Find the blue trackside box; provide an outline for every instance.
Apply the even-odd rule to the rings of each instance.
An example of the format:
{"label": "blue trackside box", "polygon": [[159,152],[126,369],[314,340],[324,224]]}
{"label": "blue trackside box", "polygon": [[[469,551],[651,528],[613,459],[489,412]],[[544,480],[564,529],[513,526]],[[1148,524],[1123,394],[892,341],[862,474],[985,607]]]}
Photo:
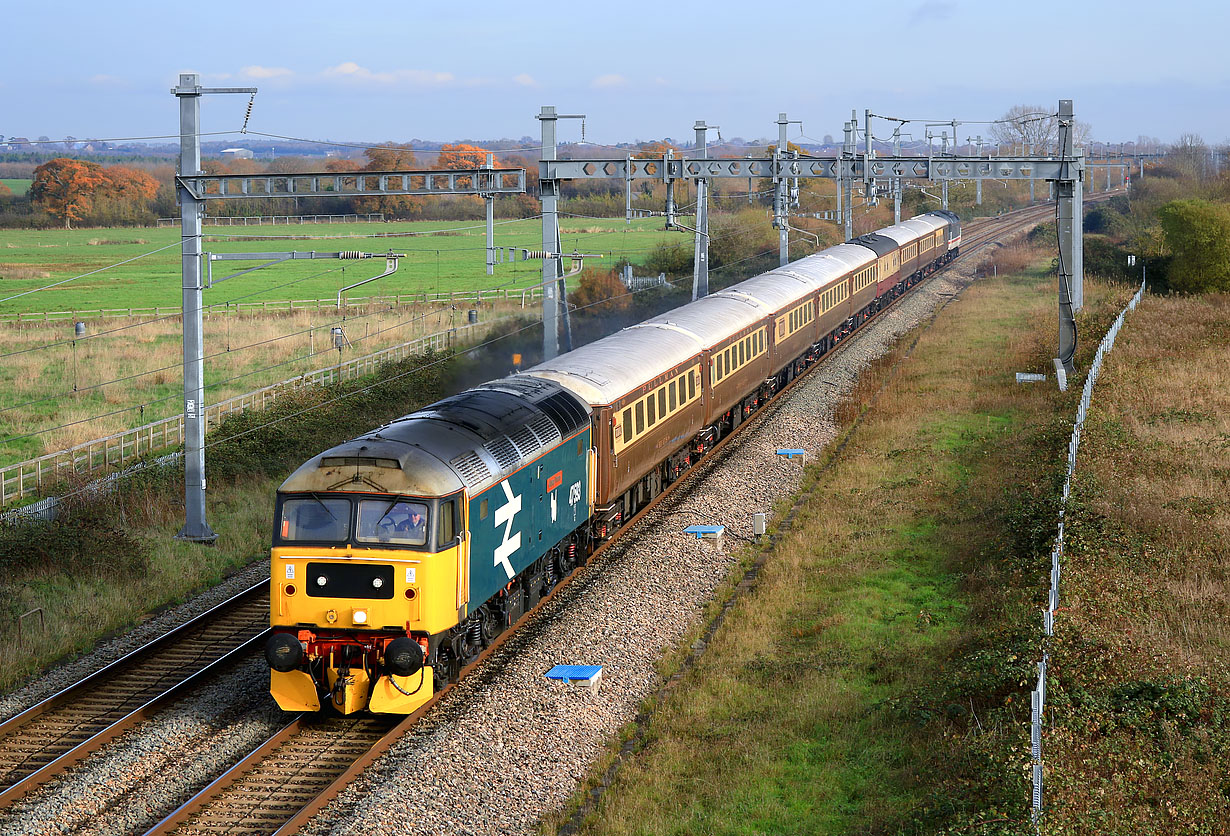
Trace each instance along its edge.
{"label": "blue trackside box", "polygon": [[592,683],[601,677],[602,666],[594,665],[566,665],[562,664],[555,666],[545,674],[546,678],[572,682]]}

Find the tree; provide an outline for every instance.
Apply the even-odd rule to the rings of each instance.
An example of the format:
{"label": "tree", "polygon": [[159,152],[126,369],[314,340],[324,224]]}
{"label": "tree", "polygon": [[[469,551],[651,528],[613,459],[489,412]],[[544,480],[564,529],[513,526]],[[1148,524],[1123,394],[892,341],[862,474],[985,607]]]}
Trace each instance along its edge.
{"label": "tree", "polygon": [[1052,146],[1057,142],[1059,125],[1058,118],[1051,108],[1047,108],[1040,105],[1016,105],[1003,114],[998,122],[992,124],[990,131],[993,137],[1001,144],[1014,145],[1019,143],[1030,146],[1036,150]]}
{"label": "tree", "polygon": [[115,165],[102,170],[106,181],[99,186],[112,197],[125,202],[142,203],[153,199],[158,191],[159,185],[156,179],[143,170],[121,165]]}
{"label": "tree", "polygon": [[1174,256],[1168,271],[1169,286],[1181,292],[1196,293],[1230,291],[1230,207],[1198,199],[1170,201],[1158,210],[1165,244]]}
{"label": "tree", "polygon": [[0,182],[0,197],[11,196],[12,192],[6,184]]}
{"label": "tree", "polygon": [[[369,161],[363,170],[370,171],[405,171],[414,169],[415,158],[412,147],[408,144],[402,145],[390,142],[377,147],[365,149],[364,155]],[[423,199],[405,195],[355,199],[356,211],[363,212],[378,212],[402,218],[414,217],[422,213]]]}
{"label": "tree", "polygon": [[364,170],[373,171],[394,171],[413,170],[415,159],[412,146],[408,144],[401,145],[390,142],[379,146],[365,149],[364,155],[369,160]]}
{"label": "tree", "polygon": [[65,228],[71,228],[72,220],[78,220],[90,209],[94,192],[108,181],[103,169],[96,164],[65,158],[56,158],[35,169],[33,182],[29,191],[30,199],[51,215],[64,219]]}
{"label": "tree", "polygon": [[609,315],[627,310],[632,305],[632,296],[619,278],[617,269],[606,270],[584,269],[580,275],[578,288],[570,294],[569,301],[574,309],[588,309],[592,314]]}
{"label": "tree", "polygon": [[444,169],[458,170],[479,168],[485,164],[488,151],[480,147],[463,143],[442,145],[437,162],[439,168]]}
{"label": "tree", "polygon": [[1172,163],[1182,174],[1195,179],[1203,179],[1207,169],[1206,165],[1209,155],[1209,148],[1200,135],[1191,132],[1182,134],[1171,148],[1169,153]]}
{"label": "tree", "polygon": [[642,144],[640,148],[631,156],[635,159],[659,159],[665,155],[668,151],[674,152],[675,156],[680,156],[680,149],[676,146],[664,141],[654,141]]}

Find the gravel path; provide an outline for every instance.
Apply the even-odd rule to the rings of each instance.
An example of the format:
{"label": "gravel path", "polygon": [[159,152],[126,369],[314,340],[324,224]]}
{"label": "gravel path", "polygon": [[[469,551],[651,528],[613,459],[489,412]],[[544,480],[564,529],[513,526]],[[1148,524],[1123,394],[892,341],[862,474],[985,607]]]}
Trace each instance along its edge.
{"label": "gravel path", "polygon": [[[869,363],[886,352],[893,342],[969,283],[972,266],[965,263],[923,285],[851,341],[844,351],[785,398],[773,416],[744,432],[740,443],[692,484],[639,523],[637,534],[615,547],[551,602],[534,624],[512,639],[481,669],[455,689],[430,717],[395,746],[306,828],[308,836],[418,832],[428,834],[533,834],[543,812],[563,806],[616,731],[633,719],[641,702],[661,685],[654,663],[685,633],[735,563],[733,552],[751,537],[752,513],[771,510],[772,502],[797,490],[801,468],[775,454],[778,447],[804,448],[810,460],[835,437],[834,408]],[[542,674],[558,663],[603,664],[603,682],[598,692],[548,681]],[[721,524],[727,527],[726,542],[699,541],[681,533],[690,524]]]}

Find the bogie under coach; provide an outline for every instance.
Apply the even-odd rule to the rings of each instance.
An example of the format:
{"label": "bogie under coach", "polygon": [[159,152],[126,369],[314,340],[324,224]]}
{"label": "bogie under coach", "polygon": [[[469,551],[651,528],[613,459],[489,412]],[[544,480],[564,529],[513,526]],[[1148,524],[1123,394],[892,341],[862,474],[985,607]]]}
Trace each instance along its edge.
{"label": "bogie under coach", "polygon": [[952,212],[931,212],[822,251],[621,331],[510,377],[468,390],[325,451],[298,468],[278,490],[271,565],[270,612],[273,633],[266,647],[272,694],[284,710],[315,711],[328,704],[340,712],[413,713],[615,532],[781,388],[851,331],[959,252],[960,221]]}

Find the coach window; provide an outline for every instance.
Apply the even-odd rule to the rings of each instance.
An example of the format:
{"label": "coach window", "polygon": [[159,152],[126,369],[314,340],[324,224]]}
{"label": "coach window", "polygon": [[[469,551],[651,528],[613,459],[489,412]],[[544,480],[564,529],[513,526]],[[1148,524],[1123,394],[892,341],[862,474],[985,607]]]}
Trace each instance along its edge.
{"label": "coach window", "polygon": [[664,419],[667,414],[667,401],[665,388],[660,388],[658,391],[658,404],[659,418]]}
{"label": "coach window", "polygon": [[[677,380],[678,392],[678,400],[681,406],[687,401],[686,394],[685,381],[682,377]],[[690,372],[688,376],[690,378]]]}
{"label": "coach window", "polygon": [[654,393],[650,393],[646,398],[648,417],[647,425],[651,427],[657,422],[657,413]]}
{"label": "coach window", "polygon": [[741,341],[738,345],[738,365],[741,366],[746,362],[745,341]]}
{"label": "coach window", "polygon": [[689,400],[695,397],[696,378],[689,372],[687,381],[688,389],[688,396]]}
{"label": "coach window", "polygon": [[622,425],[624,433],[624,439],[627,443],[632,432],[632,408],[630,407],[623,411],[622,421]]}
{"label": "coach window", "polygon": [[675,410],[677,405],[676,396],[676,381],[673,381],[667,385],[669,408],[671,411]]}
{"label": "coach window", "polygon": [[644,402],[640,400],[636,405],[636,433],[639,434],[644,432],[645,426],[645,417]]}

